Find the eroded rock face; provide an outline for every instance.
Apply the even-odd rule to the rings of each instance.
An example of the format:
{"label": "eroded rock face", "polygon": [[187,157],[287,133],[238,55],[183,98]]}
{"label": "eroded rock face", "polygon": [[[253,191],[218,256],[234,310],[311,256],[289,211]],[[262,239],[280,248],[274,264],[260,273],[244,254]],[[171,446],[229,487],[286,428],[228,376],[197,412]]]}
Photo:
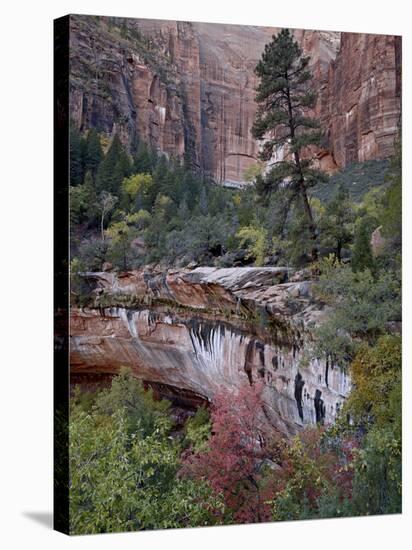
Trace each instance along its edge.
{"label": "eroded rock face", "polygon": [[[71,49],[70,108],[72,121],[82,130],[94,127],[110,136],[117,132],[126,146],[132,146],[140,138],[167,154],[190,160],[193,168],[211,176],[217,182],[235,186],[243,183],[245,170],[256,161],[259,147],[250,132],[256,111],[255,96],[256,80],[254,69],[265,45],[279,28],[137,19],[118,19],[71,16]],[[400,110],[400,37],[318,31],[294,30],[295,37],[312,60],[311,67],[318,92],[316,114],[327,131],[323,148],[317,152],[320,166],[330,172],[351,162],[382,158],[391,154]]]}
{"label": "eroded rock face", "polygon": [[330,63],[327,81],[320,91],[317,112],[327,130],[327,148],[337,166],[341,167],[354,162],[360,162],[373,159],[382,159],[391,155],[399,121],[401,104],[401,37],[393,36],[350,33],[342,33],[340,49],[335,60]]}
{"label": "eroded rock face", "polygon": [[310,341],[310,327],[325,315],[312,301],[309,281],[287,282],[288,272],[285,268],[198,268],[192,271],[183,270],[166,273],[129,272],[120,277],[112,273],[97,273],[84,275],[95,282],[98,307],[84,310],[72,309],[70,358],[72,375],[115,374],[122,365],[131,367],[136,375],[144,380],[183,389],[211,401],[220,388],[235,388],[244,383],[264,382],[265,415],[284,433],[293,434],[303,426],[317,421],[332,423],[350,389],[350,380],[342,369],[314,359],[303,367],[302,359]]}

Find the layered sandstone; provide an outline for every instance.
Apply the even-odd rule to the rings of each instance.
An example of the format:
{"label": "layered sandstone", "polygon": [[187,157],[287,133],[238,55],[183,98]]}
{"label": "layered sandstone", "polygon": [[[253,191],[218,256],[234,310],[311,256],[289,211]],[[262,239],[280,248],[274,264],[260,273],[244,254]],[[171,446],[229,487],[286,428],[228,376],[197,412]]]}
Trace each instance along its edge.
{"label": "layered sandstone", "polygon": [[221,387],[235,389],[245,383],[264,382],[265,414],[283,433],[295,433],[302,426],[319,421],[332,423],[350,389],[350,380],[343,369],[318,359],[303,360],[311,340],[310,331],[326,314],[313,300],[310,281],[291,282],[292,274],[285,268],[198,268],[192,271],[184,270],[162,273],[135,271],[120,275],[112,273],[91,273],[83,275],[95,286],[95,307],[71,312],[71,339],[70,352],[71,374],[78,377],[82,375],[115,374],[122,365],[131,367],[135,375],[147,382],[179,389],[210,401]]}
{"label": "layered sandstone", "polygon": [[[256,110],[255,91],[257,83],[254,69],[265,45],[279,28],[137,19],[98,18],[87,16],[72,16],[70,37],[71,89],[71,118],[82,132],[93,126],[111,137],[117,132],[127,146],[133,146],[140,138],[170,156],[185,157],[195,169],[210,176],[216,182],[235,186],[243,183],[245,170],[256,161],[260,146],[250,135]],[[400,37],[304,30],[293,30],[295,36],[305,53],[311,55],[311,68],[318,93],[316,112],[326,133],[322,149],[317,153],[321,166],[330,171],[352,162],[386,157],[391,154],[400,110]]]}

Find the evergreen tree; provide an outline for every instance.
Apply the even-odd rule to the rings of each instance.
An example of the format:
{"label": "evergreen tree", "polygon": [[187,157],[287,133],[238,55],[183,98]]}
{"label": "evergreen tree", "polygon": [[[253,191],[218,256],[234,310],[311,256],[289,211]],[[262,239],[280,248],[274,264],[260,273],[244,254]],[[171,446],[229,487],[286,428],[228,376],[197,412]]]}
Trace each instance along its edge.
{"label": "evergreen tree", "polygon": [[113,176],[114,183],[114,187],[113,191],[119,192],[122,182],[125,177],[129,177],[132,171],[132,167],[130,159],[128,154],[122,149],[120,152],[120,154],[115,166]]}
{"label": "evergreen tree", "polygon": [[383,198],[383,208],[382,221],[383,233],[385,237],[389,238],[392,249],[401,250],[402,238],[402,152],[400,136],[395,144],[395,153],[392,159],[387,178],[389,182],[389,186]]}
{"label": "evergreen tree", "polygon": [[103,153],[101,145],[99,136],[95,129],[91,128],[89,131],[86,140],[85,165],[85,172],[90,171],[93,178],[95,177],[100,163],[103,157]]}
{"label": "evergreen tree", "polygon": [[138,146],[136,154],[133,160],[133,172],[140,173],[151,173],[153,170],[156,163],[156,159],[154,154],[150,150],[147,144],[141,141]]}
{"label": "evergreen tree", "polygon": [[349,192],[340,184],[337,194],[326,206],[325,214],[322,217],[320,227],[322,237],[322,241],[325,246],[332,246],[334,251],[335,258],[339,263],[342,258],[342,249],[353,240],[353,230],[354,214],[353,205],[350,199]]}
{"label": "evergreen tree", "polygon": [[96,180],[96,184],[98,192],[105,191],[116,194],[118,194],[122,182],[124,178],[130,175],[131,169],[130,161],[127,154],[124,150],[119,138],[116,134],[103,160],[100,164],[97,173]]}
{"label": "evergreen tree", "polygon": [[90,225],[90,223],[93,219],[95,212],[94,204],[96,200],[94,185],[91,176],[90,172],[87,172],[83,184],[70,187],[70,220],[72,224],[78,224],[86,222]]}
{"label": "evergreen tree", "polygon": [[153,172],[153,184],[150,195],[151,205],[153,206],[157,197],[159,193],[162,193],[162,190],[168,187],[167,185],[167,181],[169,177],[169,167],[167,158],[163,155],[159,157],[159,158],[155,168]]}
{"label": "evergreen tree", "polygon": [[98,213],[96,207],[97,196],[96,195],[96,190],[91,171],[87,171],[84,180],[83,186],[85,190],[86,195],[87,209],[87,217],[89,225],[95,225],[97,221],[98,217]]}
{"label": "evergreen tree", "polygon": [[205,216],[208,214],[208,200],[205,186],[202,186],[200,193],[199,200],[199,209],[201,214]]}
{"label": "evergreen tree", "polygon": [[70,126],[69,140],[70,148],[70,184],[74,186],[79,185],[83,182],[84,173],[83,162],[82,139],[80,134],[72,123]]}
{"label": "evergreen tree", "polygon": [[373,271],[374,265],[374,260],[370,241],[371,239],[371,234],[369,224],[366,217],[361,220],[361,221],[355,235],[355,239],[352,260],[352,270],[355,272],[362,271],[366,269]]}
{"label": "evergreen tree", "polygon": [[326,178],[320,171],[313,168],[311,159],[303,156],[303,150],[308,153],[308,147],[319,144],[320,134],[317,121],[308,114],[316,102],[316,95],[311,86],[311,74],[308,68],[310,58],[304,55],[289,30],[283,29],[267,44],[255,71],[260,80],[257,90],[256,100],[259,105],[252,131],[254,138],[265,141],[260,157],[263,161],[269,161],[275,152],[285,153],[284,159],[275,163],[269,175],[260,181],[260,190],[270,193],[286,187],[289,194],[288,208],[298,199],[303,209],[312,241],[312,259],[316,260],[318,255],[317,246],[317,230],[308,197],[308,189]]}
{"label": "evergreen tree", "polygon": [[196,205],[197,200],[200,192],[201,187],[201,183],[199,178],[195,176],[192,172],[188,172],[186,171],[182,179],[182,183],[183,193],[188,206],[189,210],[193,210]]}

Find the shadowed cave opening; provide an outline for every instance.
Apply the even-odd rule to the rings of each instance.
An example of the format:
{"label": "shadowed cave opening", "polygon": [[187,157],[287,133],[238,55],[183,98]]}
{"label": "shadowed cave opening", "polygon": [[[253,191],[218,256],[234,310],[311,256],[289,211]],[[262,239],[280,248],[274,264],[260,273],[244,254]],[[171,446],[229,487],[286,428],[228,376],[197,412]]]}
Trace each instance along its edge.
{"label": "shadowed cave opening", "polygon": [[[169,384],[154,381],[142,380],[145,389],[152,389],[154,398],[159,400],[165,399],[171,402],[172,406],[183,411],[194,412],[200,407],[210,407],[210,400],[205,396],[184,388],[180,388]],[[78,386],[82,392],[92,392],[111,387],[112,378],[117,375],[113,373],[70,373],[70,383],[71,393]]]}

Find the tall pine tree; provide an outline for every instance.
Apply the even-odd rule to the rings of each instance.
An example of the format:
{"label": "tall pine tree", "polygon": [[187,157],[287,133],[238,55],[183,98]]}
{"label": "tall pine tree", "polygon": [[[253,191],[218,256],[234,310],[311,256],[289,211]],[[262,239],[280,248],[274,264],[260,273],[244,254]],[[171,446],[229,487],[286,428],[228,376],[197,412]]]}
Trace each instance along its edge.
{"label": "tall pine tree", "polygon": [[128,155],[124,150],[119,138],[116,134],[103,160],[100,164],[97,172],[96,183],[97,191],[100,192],[104,191],[118,195],[120,192],[120,187],[124,177],[130,176],[131,168],[131,164]]}
{"label": "tall pine tree", "polygon": [[83,157],[83,142],[82,138],[80,134],[73,124],[70,124],[69,142],[70,148],[70,184],[73,186],[80,185],[83,181],[84,174]]}
{"label": "tall pine tree", "polygon": [[99,136],[95,129],[90,129],[87,135],[86,142],[85,167],[85,173],[90,171],[91,175],[95,178],[99,165],[103,157],[103,154]]}
{"label": "tall pine tree", "polygon": [[374,260],[371,245],[371,234],[370,225],[368,222],[367,218],[363,218],[361,221],[355,236],[355,240],[353,248],[352,261],[351,259],[352,270],[355,272],[362,271],[366,269],[373,271],[374,269]]}
{"label": "tall pine tree", "polygon": [[288,193],[289,197],[286,204],[289,209],[294,201],[299,201],[303,209],[312,241],[311,259],[316,260],[318,256],[317,243],[317,230],[308,196],[308,189],[325,178],[324,174],[314,168],[308,155],[310,146],[318,145],[321,137],[318,122],[309,114],[316,104],[316,94],[311,86],[312,75],[308,67],[310,58],[305,56],[289,30],[283,28],[266,46],[261,58],[255,69],[256,74],[260,79],[256,98],[258,108],[251,134],[257,139],[265,141],[260,155],[262,160],[270,161],[275,153],[283,152],[283,160],[275,161],[269,174],[260,183],[266,193],[279,191]]}
{"label": "tall pine tree", "polygon": [[135,155],[133,161],[133,171],[136,173],[151,173],[155,167],[156,161],[156,156],[155,152],[151,151],[147,144],[142,141],[140,141]]}

